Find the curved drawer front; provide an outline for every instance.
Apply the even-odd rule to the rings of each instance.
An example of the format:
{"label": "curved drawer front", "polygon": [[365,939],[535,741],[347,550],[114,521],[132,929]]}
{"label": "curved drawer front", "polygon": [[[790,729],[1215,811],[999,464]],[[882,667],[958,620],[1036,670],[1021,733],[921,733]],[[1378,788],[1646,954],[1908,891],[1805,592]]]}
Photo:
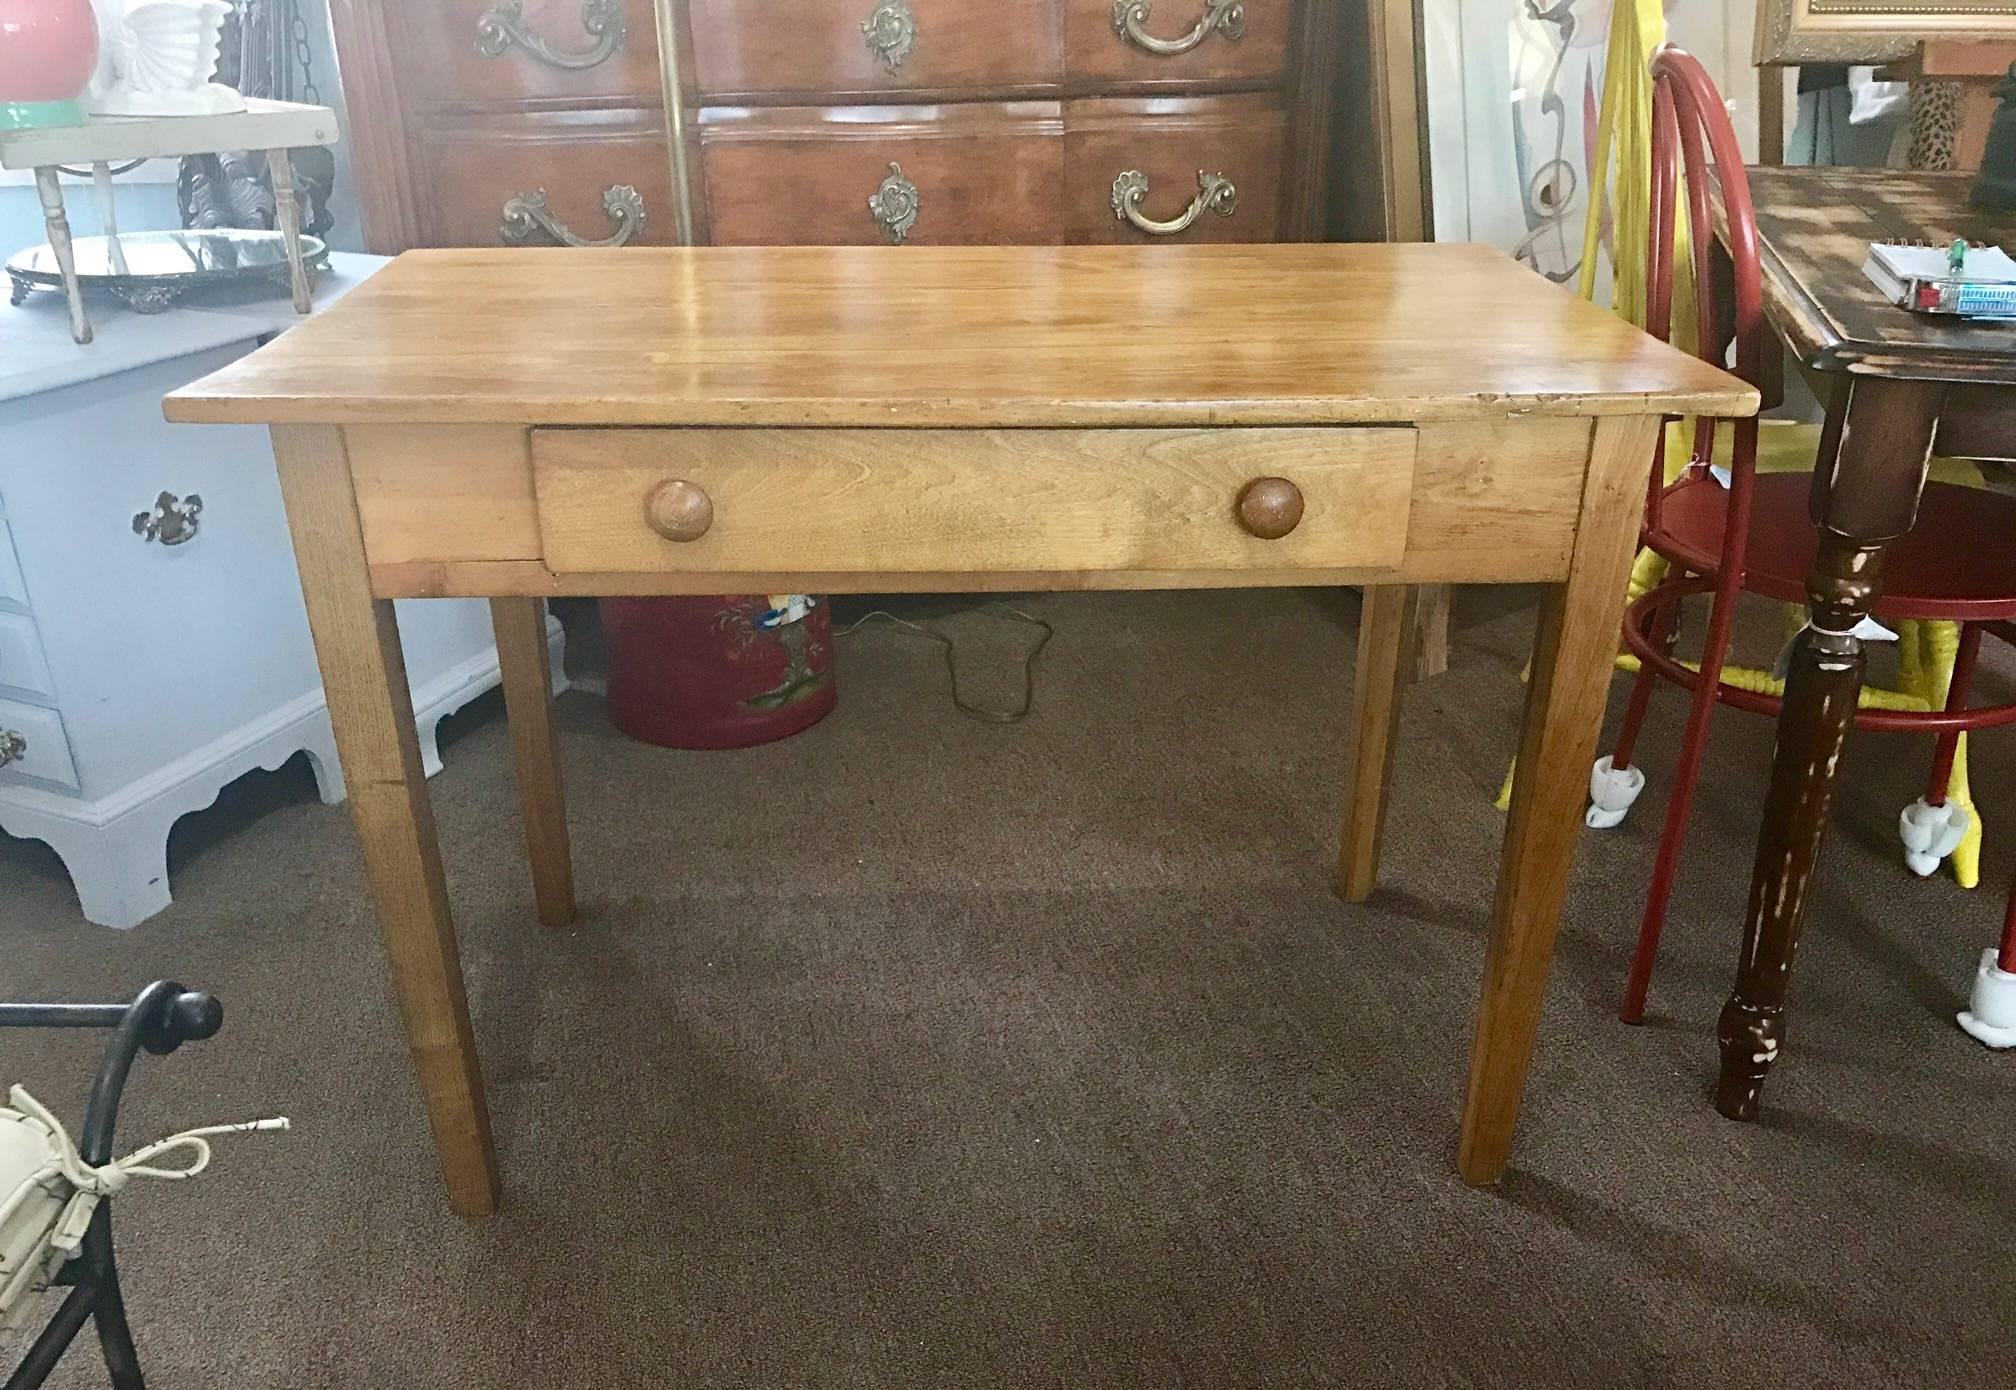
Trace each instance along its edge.
{"label": "curved drawer front", "polygon": [[408,0],[384,6],[397,52],[399,80],[405,102],[415,111],[455,105],[554,100],[628,100],[642,104],[663,102],[653,0]]}
{"label": "curved drawer front", "polygon": [[26,779],[74,790],[79,788],[79,780],[61,717],[55,710],[36,707],[0,698],[0,782]]}
{"label": "curved drawer front", "polygon": [[797,93],[864,94],[974,87],[1022,87],[1054,84],[1060,79],[1062,20],[1058,0],[1029,0],[976,4],[967,0],[748,0],[688,0],[695,82],[704,97]]}
{"label": "curved drawer front", "polygon": [[1118,83],[1264,82],[1278,79],[1285,69],[1296,0],[1065,0],[1067,77],[1075,81],[1095,80]]}
{"label": "curved drawer front", "polygon": [[1062,179],[1062,125],[1056,103],[1029,102],[935,107],[705,108],[700,115],[701,164],[712,240],[719,245],[782,245],[1054,243],[1060,239]]}
{"label": "curved drawer front", "polygon": [[1068,243],[1143,242],[1270,242],[1279,239],[1285,116],[1271,97],[1229,97],[1085,100],[1066,103],[1064,237]]}
{"label": "curved drawer front", "polygon": [[583,113],[571,117],[500,120],[477,127],[436,129],[423,136],[422,162],[434,193],[427,207],[429,242],[434,246],[563,245],[669,245],[677,243],[677,221],[663,131],[655,111]]}
{"label": "curved drawer front", "polygon": [[[1337,569],[1393,567],[1406,548],[1417,435],[1408,428],[1285,428],[1234,430],[979,431],[883,430],[540,429],[532,432],[535,489],[545,563],[558,574],[633,571],[775,574]],[[1269,540],[1255,531],[1280,531],[1281,511],[1241,513],[1242,500],[1259,480],[1296,500],[1285,533]]]}

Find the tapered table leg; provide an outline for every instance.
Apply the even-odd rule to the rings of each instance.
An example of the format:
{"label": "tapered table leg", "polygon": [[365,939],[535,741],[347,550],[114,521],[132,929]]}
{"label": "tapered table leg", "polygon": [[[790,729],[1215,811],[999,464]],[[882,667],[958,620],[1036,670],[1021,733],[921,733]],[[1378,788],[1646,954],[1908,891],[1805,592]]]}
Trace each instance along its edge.
{"label": "tapered table leg", "polygon": [[547,927],[565,927],[575,919],[576,907],[564,794],[552,708],[552,681],[543,602],[535,598],[495,598],[491,606],[515,761],[516,773],[539,919]]}
{"label": "tapered table leg", "polygon": [[1393,744],[1402,696],[1410,674],[1404,669],[1413,607],[1411,590],[1407,586],[1369,585],[1363,589],[1354,678],[1353,737],[1347,764],[1346,809],[1334,888],[1348,902],[1364,902],[1376,886],[1379,849],[1392,770]]}
{"label": "tapered table leg", "polygon": [[489,1215],[497,1209],[498,1179],[491,1130],[393,604],[372,595],[360,520],[341,430],[326,426],[275,426],[272,434],[306,605],[375,913],[452,1207],[466,1215]]}
{"label": "tapered table leg", "polygon": [[266,160],[276,202],[276,225],[282,235],[289,266],[293,305],[297,313],[306,314],[312,311],[312,290],[301,246],[301,229],[299,205],[293,180],[289,150],[278,149],[266,151]]}
{"label": "tapered table leg", "polygon": [[89,344],[93,339],[93,331],[86,314],[77,273],[72,235],[59,179],[59,171],[54,167],[37,167],[35,178],[49,239],[63,282],[73,340],[79,344]]}
{"label": "tapered table leg", "polygon": [[1765,1079],[1783,1044],[1785,999],[1841,754],[1856,711],[1866,661],[1861,641],[1852,634],[1880,593],[1883,547],[1913,526],[1944,393],[1941,384],[1864,377],[1843,379],[1835,394],[1817,463],[1812,508],[1820,533],[1814,569],[1808,580],[1809,625],[1794,642],[1745,919],[1736,985],[1719,1018],[1720,1068],[1714,1103],[1731,1119],[1754,1119]]}
{"label": "tapered table leg", "polygon": [[1542,612],[1517,756],[1517,773],[1503,847],[1460,1137],[1458,1167],[1466,1183],[1482,1185],[1497,1181],[1509,1157],[1588,786],[1588,773],[1601,725],[1621,627],[1620,605],[1635,548],[1645,483],[1661,421],[1654,416],[1600,419],[1594,426],[1579,523],[1567,579],[1552,590]]}

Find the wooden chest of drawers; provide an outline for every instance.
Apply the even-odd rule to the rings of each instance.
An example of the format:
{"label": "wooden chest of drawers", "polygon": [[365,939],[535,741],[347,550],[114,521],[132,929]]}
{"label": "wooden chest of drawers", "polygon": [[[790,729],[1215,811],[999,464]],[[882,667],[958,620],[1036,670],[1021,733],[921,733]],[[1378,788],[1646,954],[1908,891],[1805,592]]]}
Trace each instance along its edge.
{"label": "wooden chest of drawers", "polygon": [[333,0],[366,237],[373,249],[500,244],[878,244],[1304,240],[1323,236],[1335,103],[1363,98],[1336,90],[1352,44],[1364,39],[1345,0],[683,0]]}

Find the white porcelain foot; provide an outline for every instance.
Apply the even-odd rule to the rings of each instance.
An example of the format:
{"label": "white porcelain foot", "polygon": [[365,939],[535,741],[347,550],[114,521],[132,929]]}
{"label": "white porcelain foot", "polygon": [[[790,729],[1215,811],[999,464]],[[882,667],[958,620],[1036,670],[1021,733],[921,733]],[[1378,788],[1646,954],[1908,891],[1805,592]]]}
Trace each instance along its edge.
{"label": "white porcelain foot", "polygon": [[1957,1014],[1957,1022],[1962,1029],[1984,1045],[1998,1050],[2016,1047],[2016,973],[2006,972],[1997,967],[1997,949],[1989,948],[1983,951],[1977,970],[1969,1008]]}
{"label": "white porcelain foot", "polygon": [[1606,755],[1597,759],[1592,767],[1590,783],[1591,804],[1585,814],[1585,824],[1592,829],[1609,829],[1621,824],[1646,784],[1645,774],[1638,767],[1628,767],[1620,771],[1613,768],[1612,756]]}
{"label": "white porcelain foot", "polygon": [[1907,866],[1919,877],[1929,876],[1936,871],[1940,863],[1956,849],[1969,830],[1970,818],[1964,808],[1950,801],[1935,808],[1921,798],[1901,812],[1899,827]]}

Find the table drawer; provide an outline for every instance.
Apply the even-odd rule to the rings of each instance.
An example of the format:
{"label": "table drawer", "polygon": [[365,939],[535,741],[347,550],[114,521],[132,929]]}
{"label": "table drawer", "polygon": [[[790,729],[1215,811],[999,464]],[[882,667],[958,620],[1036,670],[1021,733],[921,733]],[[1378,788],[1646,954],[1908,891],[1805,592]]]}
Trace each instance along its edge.
{"label": "table drawer", "polygon": [[1061,76],[1061,0],[1015,0],[980,4],[970,0],[789,0],[688,0],[694,73],[699,90],[708,97],[795,93],[848,95],[961,88],[1021,88],[1055,84]]}
{"label": "table drawer", "polygon": [[676,210],[661,118],[655,110],[581,112],[555,116],[496,118],[478,125],[432,128],[421,137],[421,160],[432,190],[424,212],[430,246],[675,245],[678,240]]}
{"label": "table drawer", "polygon": [[944,107],[709,108],[700,113],[702,163],[712,241],[726,245],[1050,244],[1059,241],[1063,177],[1061,112],[1055,102],[968,103]]}
{"label": "table drawer", "polygon": [[1276,80],[1285,69],[1294,0],[1065,0],[1065,69],[1070,80],[1124,83],[1256,82]]}
{"label": "table drawer", "polygon": [[0,610],[12,607],[26,610],[28,606],[28,597],[25,582],[21,572],[8,523],[0,518]]}
{"label": "table drawer", "polygon": [[[535,429],[531,441],[544,561],[555,573],[654,572],[781,574],[1336,569],[1396,566],[1406,549],[1416,434],[1408,428],[1044,431],[643,429]],[[1276,540],[1253,535],[1239,516],[1242,494],[1259,479],[1284,479],[1300,492],[1301,519]]]}
{"label": "table drawer", "polygon": [[52,679],[33,619],[22,613],[0,613],[0,685],[33,698],[54,700],[55,694]]}
{"label": "table drawer", "polygon": [[1073,244],[1113,242],[1272,242],[1279,237],[1285,115],[1272,96],[1223,96],[1200,98],[1112,99],[1069,102],[1065,109],[1065,240]]}
{"label": "table drawer", "polygon": [[0,698],[0,782],[15,779],[31,779],[75,790],[79,787],[77,772],[60,715],[54,710],[35,707]]}
{"label": "table drawer", "polygon": [[663,102],[653,0],[410,0],[385,5],[401,92],[408,107],[416,111],[476,103],[567,100]]}

